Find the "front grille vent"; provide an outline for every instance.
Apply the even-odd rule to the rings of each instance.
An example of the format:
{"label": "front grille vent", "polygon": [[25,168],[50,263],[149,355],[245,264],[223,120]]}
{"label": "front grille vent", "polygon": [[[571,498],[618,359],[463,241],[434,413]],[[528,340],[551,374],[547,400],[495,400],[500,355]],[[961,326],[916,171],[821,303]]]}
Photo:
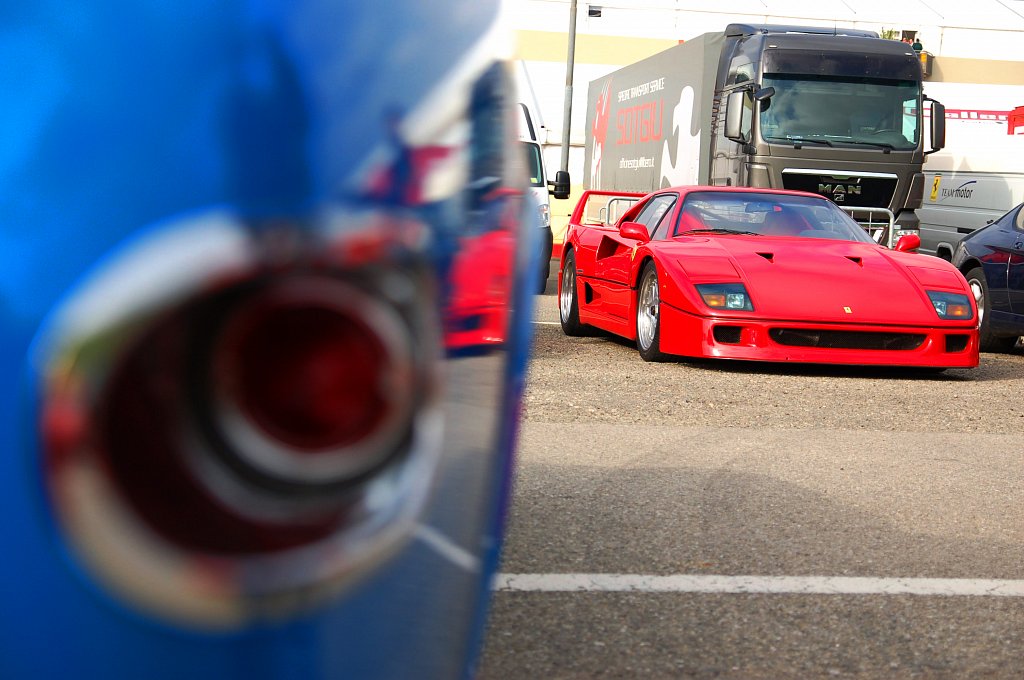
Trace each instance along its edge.
{"label": "front grille vent", "polygon": [[807,174],[792,172],[783,172],[782,179],[784,189],[805,191],[825,196],[841,206],[876,207],[890,207],[898,182],[895,177],[862,177],[858,176],[842,177],[835,177],[825,174]]}
{"label": "front grille vent", "polygon": [[946,352],[962,352],[967,348],[970,336],[962,334],[958,334],[956,335],[946,335]]}
{"label": "front grille vent", "polygon": [[839,349],[904,351],[914,350],[921,346],[926,336],[922,334],[859,331],[845,331],[818,329],[772,328],[768,331],[772,340],[779,344],[788,346]]}
{"label": "front grille vent", "polygon": [[736,344],[740,343],[742,335],[742,326],[715,325],[713,332],[713,336],[717,342],[725,344]]}

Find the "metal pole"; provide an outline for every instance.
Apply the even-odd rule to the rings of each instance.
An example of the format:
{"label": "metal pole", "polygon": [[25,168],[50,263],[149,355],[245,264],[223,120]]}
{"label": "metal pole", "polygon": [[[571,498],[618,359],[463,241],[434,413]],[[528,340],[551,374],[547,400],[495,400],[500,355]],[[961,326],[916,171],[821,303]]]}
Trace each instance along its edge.
{"label": "metal pole", "polygon": [[577,0],[570,0],[570,19],[566,79],[564,106],[560,171],[568,172],[569,149],[573,80],[574,56],[576,28]]}

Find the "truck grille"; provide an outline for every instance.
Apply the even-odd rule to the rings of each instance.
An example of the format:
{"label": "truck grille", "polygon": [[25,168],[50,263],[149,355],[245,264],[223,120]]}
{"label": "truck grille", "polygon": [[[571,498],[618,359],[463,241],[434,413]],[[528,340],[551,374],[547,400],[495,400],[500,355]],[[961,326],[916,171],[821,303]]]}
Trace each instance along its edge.
{"label": "truck grille", "polygon": [[858,331],[847,331],[812,329],[773,328],[769,330],[770,337],[778,344],[790,346],[842,349],[908,351],[916,349],[921,346],[925,338],[924,334]]}
{"label": "truck grille", "polygon": [[868,177],[850,175],[846,176],[823,174],[808,174],[783,171],[783,185],[785,189],[797,190],[824,195],[842,206],[890,207],[896,189],[898,179],[894,176]]}

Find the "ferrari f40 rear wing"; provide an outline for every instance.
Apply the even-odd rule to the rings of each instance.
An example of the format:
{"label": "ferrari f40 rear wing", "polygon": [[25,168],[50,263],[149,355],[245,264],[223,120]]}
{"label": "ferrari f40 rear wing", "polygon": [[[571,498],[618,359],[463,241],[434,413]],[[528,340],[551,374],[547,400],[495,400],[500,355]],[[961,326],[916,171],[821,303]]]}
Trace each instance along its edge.
{"label": "ferrari f40 rear wing", "polygon": [[577,203],[570,219],[570,224],[593,226],[614,226],[625,213],[642,197],[647,194],[634,192],[593,190],[586,190]]}

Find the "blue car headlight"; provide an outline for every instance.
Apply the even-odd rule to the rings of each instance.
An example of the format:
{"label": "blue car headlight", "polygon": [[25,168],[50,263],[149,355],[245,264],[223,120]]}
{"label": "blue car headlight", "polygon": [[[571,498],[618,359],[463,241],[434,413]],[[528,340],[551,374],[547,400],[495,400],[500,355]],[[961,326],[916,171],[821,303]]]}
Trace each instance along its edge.
{"label": "blue car headlight", "polygon": [[956,320],[969,320],[973,318],[973,311],[968,296],[963,294],[935,291],[926,291],[932,303],[937,314],[941,319]]}
{"label": "blue car headlight", "polygon": [[695,287],[707,306],[714,309],[753,311],[754,309],[749,295],[743,283],[729,283],[727,284],[697,284]]}

